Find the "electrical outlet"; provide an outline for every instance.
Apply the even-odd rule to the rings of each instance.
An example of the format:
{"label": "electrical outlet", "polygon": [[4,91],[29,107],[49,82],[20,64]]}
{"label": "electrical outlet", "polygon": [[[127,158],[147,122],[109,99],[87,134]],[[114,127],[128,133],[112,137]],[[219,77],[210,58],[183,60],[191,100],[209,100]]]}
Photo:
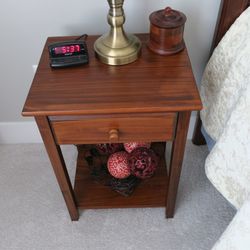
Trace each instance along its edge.
{"label": "electrical outlet", "polygon": [[33,73],[37,73],[36,72],[38,65],[32,65],[32,66]]}

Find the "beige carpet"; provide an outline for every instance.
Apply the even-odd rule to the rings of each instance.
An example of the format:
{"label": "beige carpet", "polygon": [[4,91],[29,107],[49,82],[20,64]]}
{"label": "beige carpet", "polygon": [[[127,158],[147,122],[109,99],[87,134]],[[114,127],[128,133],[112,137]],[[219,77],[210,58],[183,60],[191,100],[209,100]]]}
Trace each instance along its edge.
{"label": "beige carpet", "polygon": [[[204,171],[204,160],[208,153],[205,146],[197,147],[188,142],[185,157],[176,207],[176,213],[174,219],[164,219],[164,208],[132,209],[88,210],[82,211],[78,222],[71,222],[63,199],[58,187],[43,145],[39,144],[0,145],[0,250],[6,250],[48,250],[81,250],[109,249],[118,250],[201,250],[210,249],[229,223],[235,212],[221,195],[217,192],[206,178]],[[63,148],[71,177],[74,175],[76,151],[74,147],[68,146]]]}

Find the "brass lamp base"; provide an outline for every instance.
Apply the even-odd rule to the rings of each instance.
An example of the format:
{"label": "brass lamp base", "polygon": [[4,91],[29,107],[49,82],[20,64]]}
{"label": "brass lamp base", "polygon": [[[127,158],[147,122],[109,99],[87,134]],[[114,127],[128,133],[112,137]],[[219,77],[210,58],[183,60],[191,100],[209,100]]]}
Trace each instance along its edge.
{"label": "brass lamp base", "polygon": [[127,35],[123,29],[123,24],[125,20],[124,12],[122,6],[124,0],[108,0],[110,7],[108,18],[108,23],[110,24],[111,28],[109,33],[104,35],[97,39],[94,45],[96,56],[102,62],[106,64],[113,65],[122,65],[130,63],[136,60],[140,53],[141,47],[141,43],[139,39],[135,36],[131,34]]}
{"label": "brass lamp base", "polygon": [[128,64],[136,60],[138,57],[140,53],[141,43],[137,37],[131,34],[127,36],[128,40],[127,46],[119,48],[114,47],[114,48],[111,47],[106,44],[105,41],[107,38],[105,35],[97,39],[94,45],[94,48],[96,53],[96,57],[102,62],[106,64],[113,65],[121,65]]}

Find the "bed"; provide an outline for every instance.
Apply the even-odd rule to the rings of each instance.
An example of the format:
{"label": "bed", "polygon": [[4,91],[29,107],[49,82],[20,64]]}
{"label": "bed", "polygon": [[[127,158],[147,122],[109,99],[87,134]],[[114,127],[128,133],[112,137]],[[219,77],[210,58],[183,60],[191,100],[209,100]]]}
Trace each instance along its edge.
{"label": "bed", "polygon": [[195,129],[193,137],[193,143],[197,145],[210,144],[207,134],[213,139],[214,144],[205,161],[205,169],[206,175],[213,185],[227,200],[237,211],[235,216],[227,228],[214,246],[212,250],[226,250],[230,249],[239,250],[250,250],[250,141],[250,62],[250,8],[248,8],[250,0],[224,0],[222,2],[210,58],[204,71],[203,78],[200,87],[200,92],[203,105],[203,109],[198,115]]}
{"label": "bed", "polygon": [[[242,12],[250,5],[250,0],[222,0],[221,3],[217,25],[214,36],[211,53],[212,53],[213,50],[218,44],[224,35],[230,27],[233,24],[237,17],[239,17]],[[193,135],[192,142],[196,145],[202,145],[206,144],[206,141],[201,131],[202,122],[201,121],[199,113],[197,116],[196,123]]]}

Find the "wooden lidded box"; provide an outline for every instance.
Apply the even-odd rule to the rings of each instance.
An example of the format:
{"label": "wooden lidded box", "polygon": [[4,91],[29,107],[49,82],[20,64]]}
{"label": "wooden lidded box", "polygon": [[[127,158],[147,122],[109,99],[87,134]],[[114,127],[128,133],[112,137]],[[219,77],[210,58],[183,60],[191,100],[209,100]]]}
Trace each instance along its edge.
{"label": "wooden lidded box", "polygon": [[169,7],[154,12],[149,16],[150,22],[150,33],[148,45],[148,48],[154,52],[161,55],[169,55],[177,53],[184,49],[185,45],[183,39],[184,25],[186,21],[186,16],[181,12],[174,10]]}

